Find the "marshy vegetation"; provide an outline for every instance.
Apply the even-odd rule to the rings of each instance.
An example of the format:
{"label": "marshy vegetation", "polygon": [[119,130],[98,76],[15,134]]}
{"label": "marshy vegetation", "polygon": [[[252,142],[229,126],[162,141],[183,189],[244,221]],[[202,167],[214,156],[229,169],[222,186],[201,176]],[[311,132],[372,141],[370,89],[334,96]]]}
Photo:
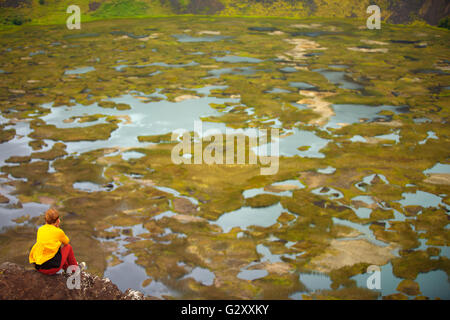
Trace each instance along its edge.
{"label": "marshy vegetation", "polygon": [[[166,298],[308,299],[317,298],[448,298],[449,277],[450,143],[449,109],[450,93],[449,31],[430,27],[383,25],[381,30],[367,30],[360,20],[208,17],[179,17],[109,20],[83,23],[81,31],[67,30],[63,25],[29,26],[2,31],[0,59],[0,216],[0,259],[24,264],[46,207],[57,206],[61,211],[63,226],[81,260],[86,261],[91,272],[108,277],[122,289],[132,287],[151,295]],[[261,164],[228,165],[172,164],[170,151],[179,142],[170,140],[170,133],[180,127],[192,132],[194,120],[202,120],[205,128],[280,129],[279,171],[274,175],[260,175]],[[382,266],[382,279],[394,279],[398,286],[384,286],[380,292],[365,288],[366,267],[373,264]],[[427,289],[434,280],[439,283],[438,291]]]}

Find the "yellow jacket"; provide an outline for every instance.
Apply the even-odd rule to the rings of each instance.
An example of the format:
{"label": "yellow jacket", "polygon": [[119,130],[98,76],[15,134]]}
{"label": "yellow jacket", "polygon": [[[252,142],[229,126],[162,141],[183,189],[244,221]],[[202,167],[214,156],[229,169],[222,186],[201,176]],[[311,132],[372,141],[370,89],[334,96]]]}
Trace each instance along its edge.
{"label": "yellow jacket", "polygon": [[60,248],[61,244],[65,245],[69,243],[69,238],[65,234],[63,230],[53,225],[45,224],[38,229],[37,236],[37,240],[30,251],[29,260],[30,263],[35,263],[40,265],[54,257]]}

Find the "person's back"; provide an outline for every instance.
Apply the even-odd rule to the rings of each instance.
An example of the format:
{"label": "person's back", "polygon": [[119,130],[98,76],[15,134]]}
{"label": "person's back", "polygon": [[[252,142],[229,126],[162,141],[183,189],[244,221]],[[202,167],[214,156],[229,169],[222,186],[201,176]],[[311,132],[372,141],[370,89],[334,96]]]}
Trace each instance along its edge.
{"label": "person's back", "polygon": [[[35,265],[35,268],[39,271],[46,274],[53,274],[62,269],[66,270],[69,265],[79,266],[74,256],[73,249],[69,243],[69,239],[65,234],[63,230],[59,228],[60,222],[59,213],[54,209],[49,209],[45,214],[45,218],[46,224],[39,228],[37,234],[37,239],[30,252],[29,258],[29,262]],[[82,266],[85,267],[84,262]]]}
{"label": "person's back", "polygon": [[36,244],[32,248],[30,254],[30,263],[35,263],[41,265],[55,256],[61,246],[61,244],[66,245],[69,243],[69,238],[65,235],[64,231],[57,227],[52,224],[45,224],[38,229],[37,236]]}

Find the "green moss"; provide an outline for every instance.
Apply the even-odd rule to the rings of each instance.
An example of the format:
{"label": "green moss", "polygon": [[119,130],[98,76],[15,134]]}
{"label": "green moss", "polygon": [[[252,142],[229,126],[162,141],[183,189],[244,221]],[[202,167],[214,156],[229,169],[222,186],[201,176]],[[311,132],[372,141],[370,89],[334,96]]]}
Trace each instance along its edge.
{"label": "green moss", "polygon": [[18,166],[5,166],[1,168],[3,172],[7,172],[16,178],[26,178],[30,182],[39,183],[37,184],[44,183],[50,176],[47,174],[49,163],[44,161],[36,161],[38,162],[26,163],[22,163]]}
{"label": "green moss", "polygon": [[383,210],[378,208],[378,209],[373,210],[370,215],[370,219],[376,221],[380,220],[384,220],[393,219],[394,217],[393,210]]}
{"label": "green moss", "polygon": [[270,274],[262,278],[254,281],[256,286],[263,288],[264,295],[262,296],[266,299],[279,299],[297,291],[303,290],[306,288],[301,284],[300,284],[296,275],[292,274],[281,275],[275,274]]}
{"label": "green moss", "polygon": [[36,159],[49,160],[53,160],[60,157],[67,155],[65,151],[66,146],[62,143],[55,143],[52,148],[53,149],[43,152],[38,152],[32,153],[31,158]]}
{"label": "green moss", "polygon": [[384,230],[384,226],[373,224],[371,224],[370,228],[373,232],[376,238],[382,241],[391,242],[396,242],[404,248],[409,249],[418,247],[420,244],[417,239],[418,239],[417,233],[413,231],[409,223],[400,221],[392,221],[388,230]]}
{"label": "green moss", "polygon": [[437,260],[431,260],[428,254],[424,251],[412,251],[401,257],[392,259],[391,262],[393,267],[393,271],[394,275],[401,278],[413,280],[417,277],[418,273],[426,273],[444,266],[448,263],[446,258],[441,257]]}
{"label": "green moss", "polygon": [[405,295],[401,293],[395,293],[397,294],[393,294],[386,296],[382,296],[383,300],[408,300],[408,297]]}
{"label": "green moss", "polygon": [[255,208],[266,207],[273,205],[279,202],[280,198],[280,197],[275,195],[269,194],[260,194],[250,198],[246,199],[246,204],[250,206]]}
{"label": "green moss", "polygon": [[440,248],[432,247],[428,247],[426,251],[429,256],[438,256],[440,254],[441,250]]}
{"label": "green moss", "polygon": [[47,145],[46,144],[43,140],[33,140],[29,142],[29,146],[32,147],[33,151],[39,150],[43,148],[43,147]]}
{"label": "green moss", "polygon": [[117,124],[112,123],[104,124],[99,124],[88,127],[72,128],[57,128],[53,125],[40,124],[36,123],[32,123],[31,126],[34,131],[29,136],[35,139],[43,139],[58,140],[66,142],[79,141],[87,141],[106,140],[110,137],[111,133],[118,128]]}
{"label": "green moss", "polygon": [[294,215],[287,212],[282,212],[277,221],[281,223],[288,223],[296,219]]}
{"label": "green moss", "polygon": [[405,279],[407,280],[402,280],[399,284],[397,288],[397,290],[411,296],[419,295],[421,293],[420,290],[418,283],[415,282],[411,280]]}
{"label": "green moss", "polygon": [[12,156],[4,161],[7,163],[21,163],[30,162],[31,160],[31,156]]}
{"label": "green moss", "polygon": [[116,109],[119,110],[130,110],[131,108],[131,106],[125,103],[119,103],[116,105]]}
{"label": "green moss", "polygon": [[[16,165],[1,168],[5,175],[28,179],[11,181],[20,201],[51,202],[60,208],[65,230],[90,269],[102,275],[105,267],[119,262],[115,238],[119,235],[119,226],[143,225],[149,232],[128,238],[127,253],[133,253],[150,277],[180,291],[182,298],[195,299],[285,299],[292,293],[304,289],[298,278],[299,271],[315,271],[310,261],[324,252],[333,239],[352,235],[352,230],[333,223],[333,217],[359,223],[370,223],[377,239],[400,245],[403,249],[393,263],[395,274],[412,280],[418,273],[436,269],[449,270],[447,257],[439,256],[437,247],[413,254],[423,238],[427,245],[448,246],[447,214],[443,208],[402,207],[398,201],[404,192],[424,191],[439,195],[450,194],[449,186],[429,184],[422,172],[438,163],[448,163],[448,99],[441,87],[448,79],[447,75],[415,73],[411,70],[442,68],[448,35],[445,31],[420,26],[412,27],[383,25],[382,31],[358,30],[361,20],[321,19],[293,20],[273,18],[255,18],[199,17],[185,16],[148,19],[108,20],[83,24],[81,34],[49,26],[31,26],[1,31],[0,42],[4,48],[13,48],[0,57],[2,69],[14,72],[2,77],[0,111],[10,124],[30,119],[32,155],[7,159]],[[282,135],[294,127],[311,132],[331,142],[321,150],[325,158],[281,157],[278,174],[262,177],[259,165],[174,165],[171,161],[172,141],[167,133],[137,137],[142,142],[154,142],[149,148],[132,148],[146,155],[138,160],[124,161],[120,155],[108,156],[120,149],[101,149],[79,154],[67,155],[62,142],[107,139],[120,124],[126,126],[131,118],[101,114],[86,114],[65,120],[86,124],[101,119],[108,122],[87,127],[59,128],[46,124],[39,118],[51,112],[40,104],[54,102],[51,108],[69,108],[77,104],[127,110],[130,106],[109,101],[125,94],[137,95],[148,104],[163,98],[151,96],[158,89],[172,102],[183,94],[199,95],[193,90],[210,85],[219,85],[225,88],[211,91],[210,98],[227,98],[240,94],[238,102],[211,104],[220,115],[207,119],[236,128],[268,128],[279,120],[283,128]],[[381,112],[395,121],[358,123],[333,130],[304,124],[320,116],[310,109],[299,109],[292,103],[308,98],[289,86],[289,82],[307,82],[332,95],[325,100],[335,103],[410,105],[409,113]],[[279,202],[284,207],[277,223],[269,227],[252,227],[245,231],[237,227],[224,235],[218,226],[211,223],[224,213],[249,205],[260,207]],[[333,290],[315,293],[304,297],[321,299],[376,298],[376,294],[357,287],[351,277],[364,272],[365,264],[337,269],[330,274]],[[310,39],[327,48],[322,55],[295,62],[279,62],[272,59],[295,47],[284,40],[293,37],[290,32],[336,30]],[[277,255],[304,253],[296,258],[281,258],[288,273],[282,273],[282,268],[263,263],[258,266],[272,271],[264,278],[253,281],[238,280],[237,275],[244,267],[261,258],[255,249],[261,242]],[[26,247],[35,241],[35,231],[22,228],[0,236],[0,256],[26,262]],[[217,78],[208,78],[210,69],[247,67],[247,63],[231,64],[210,59],[227,49],[234,55],[257,57],[263,60],[251,75],[224,74]],[[299,179],[307,188],[292,191],[292,197],[260,196],[245,200],[242,191],[290,179]],[[365,86],[361,91],[338,88],[312,69],[346,63],[348,77]],[[232,41],[180,43],[171,36],[182,32],[189,28],[193,37],[200,30],[215,30],[232,37]],[[357,195],[367,195],[390,210],[373,209],[369,219],[360,219],[349,207]],[[205,286],[192,279],[179,280],[197,265],[211,270],[216,276],[213,286]],[[399,131],[400,143],[353,143],[348,140],[354,135],[372,137]],[[168,187],[199,201],[198,211],[180,207],[173,195],[158,190],[152,185]],[[353,52],[347,48],[360,46],[363,39],[387,42],[387,54]],[[73,182],[89,181],[102,185],[115,182],[115,190],[89,193],[73,189]],[[336,200],[312,194],[310,190],[325,187],[340,190],[345,197]],[[428,42],[428,48],[416,48],[412,45],[391,45],[389,40],[406,38]],[[370,174],[384,175],[390,182],[373,181],[362,190],[354,186]],[[158,61],[173,64],[188,63],[195,60],[200,66],[175,68],[147,64]],[[64,71],[87,65],[96,67],[94,71],[78,75],[63,75]],[[153,220],[153,216],[174,208],[186,216]],[[45,13],[35,23],[65,23],[66,16],[54,14],[51,21]],[[390,227],[376,222],[393,219],[393,208],[407,215],[406,221],[389,222]],[[296,63],[309,65],[292,73],[278,73],[278,68]],[[278,35],[247,29],[254,26],[275,27],[285,33]],[[9,141],[17,134],[3,124],[0,136]],[[38,152],[45,145],[45,138],[57,141],[50,151]],[[334,174],[318,174],[317,168],[336,167]],[[119,59],[131,65],[120,72],[114,69]],[[311,29],[293,27],[294,23],[322,25]],[[432,130],[439,138],[419,144],[427,135]],[[249,14],[262,11],[259,5],[242,9]],[[155,31],[159,34],[145,42],[135,36],[150,35]],[[267,93],[272,87],[292,91],[285,93]],[[46,53],[29,56],[38,47],[47,48]],[[428,117],[431,123],[415,123],[413,119]],[[42,222],[40,217],[28,220],[27,225]],[[53,173],[48,173],[48,162],[53,160]],[[100,242],[91,236],[113,240]],[[187,55],[200,50],[204,55]],[[92,11],[82,19],[92,19]],[[11,239],[20,241],[17,249]],[[295,243],[287,248],[286,241]]]}
{"label": "green moss", "polygon": [[98,106],[105,108],[114,108],[116,105],[116,103],[112,101],[100,101],[99,103],[98,101]]}
{"label": "green moss", "polygon": [[4,260],[15,263],[20,265],[24,265],[24,261],[26,262],[28,261],[29,251],[33,245],[36,239],[36,231],[34,227],[30,226],[17,226],[13,228],[9,228],[4,232],[0,234],[0,253]]}
{"label": "green moss", "polygon": [[114,108],[118,110],[130,110],[131,108],[131,106],[125,103],[116,103],[112,101],[100,101],[99,103],[98,101],[98,106],[99,106],[103,108]]}
{"label": "green moss", "polygon": [[79,123],[94,122],[105,116],[100,114],[94,114],[96,115],[91,115],[76,117],[71,117],[69,121],[71,122],[75,120],[78,120]]}
{"label": "green moss", "polygon": [[365,273],[369,264],[363,263],[359,263],[352,266],[348,266],[333,270],[330,272],[329,276],[332,281],[331,289],[337,289],[341,286],[349,288],[350,287],[354,287],[356,284],[356,282],[350,278],[356,275]]}
{"label": "green moss", "polygon": [[71,156],[63,159],[58,159],[53,162],[53,167],[57,172],[56,177],[62,179],[61,183],[66,185],[68,184],[71,186],[74,182],[78,182],[89,181],[96,183],[106,183],[105,179],[102,176],[103,167],[100,165],[92,163],[83,159],[77,158]]}
{"label": "green moss", "polygon": [[445,212],[441,209],[431,208],[422,209],[422,213],[416,217],[416,218],[413,222],[417,231],[425,231],[420,234],[420,238],[428,239],[427,244],[430,245],[436,245],[440,246],[449,244],[448,231],[445,227],[448,223]]}
{"label": "green moss", "polygon": [[0,127],[0,143],[3,143],[9,141],[13,139],[16,133],[17,132],[13,129],[4,130],[4,129]]}
{"label": "green moss", "polygon": [[341,128],[334,131],[335,134],[340,135],[344,135],[351,138],[352,136],[357,135],[372,137],[378,135],[382,135],[390,133],[391,129],[387,126],[379,124],[367,123],[361,123],[363,124],[357,123],[359,124],[354,124],[341,127]]}
{"label": "green moss", "polygon": [[154,143],[169,142],[171,141],[171,133],[167,133],[169,134],[158,135],[146,136],[139,136],[137,137],[140,143],[141,142],[150,142]]}

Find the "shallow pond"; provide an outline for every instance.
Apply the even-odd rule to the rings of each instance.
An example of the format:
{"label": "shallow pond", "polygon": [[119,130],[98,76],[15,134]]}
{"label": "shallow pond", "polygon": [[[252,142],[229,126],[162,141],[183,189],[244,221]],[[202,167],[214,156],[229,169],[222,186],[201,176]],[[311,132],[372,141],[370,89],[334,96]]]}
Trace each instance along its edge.
{"label": "shallow pond", "polygon": [[19,122],[13,126],[7,126],[4,128],[8,129],[12,128],[16,130],[16,134],[13,139],[5,143],[0,143],[0,166],[6,165],[5,161],[12,156],[27,156],[31,154],[32,148],[28,145],[31,140],[28,135],[31,131],[30,126],[28,122]]}
{"label": "shallow pond", "polygon": [[442,202],[442,198],[434,194],[418,190],[414,193],[407,192],[402,194],[403,199],[398,201],[402,206],[421,206],[425,208],[432,207],[438,207],[441,205],[445,207],[450,211],[450,206]]}
{"label": "shallow pond", "polygon": [[[111,240],[99,239],[100,241],[109,242],[114,242],[118,244],[118,249],[114,254],[123,261],[115,265],[107,267],[104,272],[103,277],[110,279],[123,292],[129,288],[140,291],[146,294],[161,298],[165,295],[176,297],[180,295],[178,292],[168,287],[161,282],[153,279],[149,285],[144,287],[143,282],[149,278],[144,268],[136,263],[137,258],[133,253],[129,253],[125,246],[128,242],[127,235],[120,231],[120,237]],[[141,234],[149,232],[141,225],[138,224],[130,227],[113,227],[121,231],[125,229],[131,229],[133,237],[137,237]]]}
{"label": "shallow pond", "polygon": [[299,71],[293,67],[286,67],[278,69],[278,71],[282,72],[283,73],[293,73]]}
{"label": "shallow pond", "polygon": [[[291,130],[287,130],[287,134],[285,137],[278,139],[279,147],[279,155],[289,157],[297,155],[301,157],[316,158],[324,158],[325,156],[319,151],[328,144],[329,140],[318,137],[314,132],[295,128]],[[268,143],[267,145],[261,145],[254,148],[254,152],[259,156],[264,156],[271,155],[272,143]]]}
{"label": "shallow pond", "polygon": [[[156,62],[148,64],[142,65],[129,65],[123,64],[112,67],[117,71],[121,72],[126,68],[143,68],[151,66],[156,66],[170,68],[181,68],[195,66],[199,65],[200,64],[194,61],[191,61],[191,62],[183,64],[182,63],[178,64],[169,64],[162,62]],[[158,74],[154,72],[149,75],[154,75]]]}
{"label": "shallow pond", "polygon": [[86,181],[83,182],[76,182],[73,184],[73,188],[83,192],[97,192],[110,191],[114,190],[117,186],[114,182],[110,184],[105,186],[90,182]]}
{"label": "shallow pond", "polygon": [[139,152],[133,151],[122,152],[122,158],[126,161],[130,160],[131,159],[137,159],[141,158],[145,156],[145,154]]}
{"label": "shallow pond", "polygon": [[[366,224],[362,224],[356,223],[350,221],[337,218],[333,217],[332,219],[333,223],[339,225],[343,225],[357,230],[363,234],[359,236],[351,239],[365,239],[374,244],[383,247],[388,245],[388,244],[384,242],[379,240],[374,236],[373,232],[370,228],[370,223]],[[343,239],[347,239],[345,238],[340,238]]]}
{"label": "shallow pond", "polygon": [[162,186],[153,186],[153,188],[157,189],[164,192],[174,195],[176,197],[184,198],[187,199],[196,205],[198,205],[198,200],[192,197],[187,196],[180,194],[181,193],[171,188]]}
{"label": "shallow pond", "polygon": [[[264,190],[264,188],[256,188],[252,189],[244,190],[243,195],[245,199],[253,197],[257,195],[264,194],[269,194],[281,196],[292,196],[292,190],[288,190],[279,192],[273,192]],[[278,182],[272,184],[272,186],[281,186],[286,185],[293,186],[297,189],[301,189],[306,187],[299,181],[297,180],[287,180]]]}
{"label": "shallow pond", "polygon": [[[59,128],[78,127],[80,123],[65,123],[65,119],[97,114],[129,117],[130,121],[126,123],[120,123],[118,129],[112,132],[108,140],[70,142],[66,143],[68,153],[77,152],[84,152],[109,147],[118,147],[125,148],[142,146],[146,144],[138,141],[137,136],[156,135],[170,133],[180,129],[192,131],[194,127],[194,121],[200,121],[201,117],[214,116],[220,116],[220,112],[210,107],[209,103],[221,104],[227,102],[239,102],[239,99],[219,98],[206,96],[195,99],[188,99],[178,102],[172,102],[165,100],[151,102],[147,103],[138,98],[139,96],[150,97],[154,96],[159,97],[158,93],[150,95],[139,95],[127,94],[120,97],[108,99],[116,103],[124,103],[131,106],[131,110],[118,110],[111,108],[102,108],[95,103],[89,106],[77,105],[68,108],[60,107],[52,107],[50,103],[42,105],[52,111],[47,115],[41,118],[49,124],[52,124]],[[224,124],[203,122],[203,130],[224,128]],[[210,86],[202,90],[197,88],[198,93],[205,93],[212,89],[225,88],[220,86]]]}
{"label": "shallow pond", "polygon": [[238,227],[243,230],[246,230],[248,227],[253,226],[269,227],[277,223],[277,220],[283,211],[287,211],[281,206],[282,205],[278,203],[269,207],[259,208],[243,207],[234,211],[222,214],[216,221],[211,221],[211,223],[215,224],[221,227],[224,233],[228,233],[232,228]]}
{"label": "shallow pond", "polygon": [[396,113],[396,114],[405,112],[404,108],[400,107],[384,105],[378,106],[359,105],[353,104],[333,104],[332,106],[334,113],[336,114],[330,117],[329,121],[325,126],[325,128],[340,128],[344,124],[352,124],[362,122],[372,122],[378,119],[389,120],[388,116],[380,114],[380,112],[385,111],[390,111]]}
{"label": "shallow pond", "polygon": [[349,80],[346,77],[346,73],[343,71],[338,71],[323,69],[315,69],[311,71],[317,72],[324,76],[328,81],[338,86],[339,88],[353,90],[358,90],[363,88],[363,86],[362,85]]}
{"label": "shallow pond", "polygon": [[243,269],[238,273],[237,278],[244,280],[252,281],[258,279],[263,278],[269,274],[267,270],[263,269],[254,269],[246,270],[248,269]]}
{"label": "shallow pond", "polygon": [[273,88],[265,92],[268,93],[290,93],[291,91],[285,89],[277,88]]}
{"label": "shallow pond", "polygon": [[229,56],[217,57],[212,57],[218,62],[237,63],[258,63],[263,61],[263,60],[255,58],[249,57],[247,57],[230,55]]}
{"label": "shallow pond", "polygon": [[336,170],[336,168],[329,166],[328,167],[319,169],[317,169],[317,172],[324,174],[333,174]]}
{"label": "shallow pond", "polygon": [[196,281],[206,286],[210,286],[214,283],[215,275],[214,273],[209,270],[205,268],[197,267],[195,267],[190,273],[184,276],[180,279],[192,278]]}
{"label": "shallow pond", "polygon": [[[242,176],[236,176],[236,185],[225,175],[222,181],[246,201],[251,197],[267,194],[283,197],[280,203],[261,208],[244,207],[224,213],[202,226],[201,233],[226,242],[235,241],[237,251],[241,249],[240,242],[251,240],[250,252],[260,257],[251,262],[243,258],[236,273],[239,280],[232,284],[231,290],[251,284],[253,291],[265,293],[261,283],[278,283],[279,275],[266,266],[275,263],[288,267],[307,290],[288,294],[291,299],[301,299],[303,293],[330,289],[332,280],[325,274],[299,272],[297,266],[311,258],[310,248],[300,249],[304,234],[297,236],[298,222],[306,217],[288,212],[294,219],[284,223],[280,213],[289,211],[280,204],[307,205],[298,201],[320,197],[327,205],[319,211],[330,224],[343,225],[359,231],[359,235],[338,240],[364,239],[378,246],[386,247],[390,244],[377,239],[369,226],[374,223],[390,228],[394,221],[403,221],[412,227],[420,246],[411,250],[440,249],[440,253],[430,258],[449,257],[449,247],[428,245],[436,240],[414,223],[415,216],[402,214],[400,206],[414,205],[450,209],[446,202],[447,186],[425,184],[419,171],[403,188],[403,180],[417,167],[412,154],[402,144],[409,141],[407,130],[430,125],[412,145],[424,149],[446,141],[444,100],[449,89],[443,81],[447,73],[441,70],[435,49],[445,43],[445,35],[428,40],[429,60],[438,63],[428,69],[424,68],[423,59],[409,59],[403,64],[405,54],[428,58],[426,51],[411,53],[415,48],[389,50],[378,69],[379,54],[353,52],[346,49],[352,33],[331,33],[326,24],[292,33],[292,21],[277,20],[279,28],[270,27],[273,21],[255,21],[249,22],[243,19],[226,27],[209,20],[202,25],[192,26],[192,30],[210,29],[215,31],[200,32],[187,30],[186,21],[171,20],[170,28],[157,20],[136,19],[136,29],[128,22],[126,32],[112,29],[97,33],[101,26],[76,34],[59,36],[57,29],[48,30],[52,40],[40,45],[40,39],[28,47],[13,45],[24,57],[3,49],[0,76],[5,83],[0,118],[1,130],[16,129],[16,136],[11,140],[8,132],[4,133],[6,142],[0,144],[0,166],[20,166],[5,161],[12,156],[29,156],[34,152],[29,143],[39,152],[50,151],[57,141],[50,140],[34,141],[30,138],[30,121],[37,118],[58,128],[84,128],[117,120],[118,126],[106,140],[66,142],[66,151],[75,159],[85,152],[107,148],[118,148],[100,161],[95,151],[82,157],[103,167],[103,177],[114,175],[115,183],[101,185],[84,178],[56,195],[58,205],[73,197],[89,200],[97,192],[122,200],[111,212],[125,212],[129,199],[119,186],[131,193],[153,188],[167,194],[160,196],[136,200],[138,209],[126,217],[140,222],[132,227],[113,226],[105,231],[120,234],[112,239],[96,239],[102,244],[111,245],[113,258],[104,272],[121,290],[132,288],[157,297],[184,297],[182,293],[155,279],[136,263],[139,254],[126,246],[137,239],[150,237],[156,246],[167,246],[174,240],[190,244],[191,224],[183,222],[183,234],[179,228],[180,214],[174,212],[173,198],[187,198],[202,215],[211,203],[192,197],[209,191],[209,172],[193,173],[192,167],[175,171],[160,164],[154,168],[143,168],[144,161],[152,165],[153,153],[139,148],[151,147],[157,150],[167,147],[164,143],[139,142],[138,137],[196,130],[193,122],[203,120],[200,138],[211,132],[238,133],[254,136],[258,126],[282,130],[280,138],[252,150],[258,155],[274,155],[272,147],[279,146],[280,163],[279,178],[272,180],[248,174],[242,167]],[[399,116],[394,119],[404,125],[372,136],[400,153],[405,153],[408,163],[389,163],[374,156],[371,163],[359,166],[357,152],[354,157],[355,164],[341,163],[338,155],[325,158],[324,148],[341,139],[332,132],[346,124],[387,122],[393,119],[392,113]],[[5,173],[0,179],[0,193],[9,203],[0,204],[0,227],[8,233],[9,227],[34,228],[34,218],[42,215],[50,206],[33,202],[19,204],[19,199],[36,201],[50,189],[32,185]],[[220,293],[220,284],[229,279],[217,261],[196,265],[181,254],[177,264],[187,272],[179,279],[188,284],[193,280],[205,291],[198,294]],[[302,97],[298,90],[322,91],[321,81],[335,93],[328,101],[343,101],[329,106],[335,113],[325,125],[309,125],[311,105],[294,103]],[[416,277],[423,295],[450,299],[447,274],[440,269]],[[422,173],[450,173],[447,156],[441,147],[433,150],[437,155],[419,154],[431,166]],[[395,293],[400,280],[392,275],[392,264],[381,266],[383,295]],[[352,221],[367,221],[377,204],[380,210],[393,210],[394,218],[364,224],[348,221],[346,214],[350,212]],[[376,175],[389,188],[398,189],[396,200],[380,201],[379,186],[369,187]],[[348,137],[352,143],[365,142],[364,148],[378,148],[363,132]],[[52,165],[60,160],[48,160],[51,178],[64,179],[64,168]],[[357,30],[355,24],[343,21],[337,26],[330,21],[333,28]],[[353,277],[361,288],[365,288],[368,274]],[[355,212],[329,210],[329,204],[347,207]],[[18,191],[23,184],[24,194],[14,194],[15,189],[5,183],[17,182]],[[305,43],[285,42],[293,37],[309,37]],[[118,110],[111,102],[129,104],[130,110]],[[146,222],[161,229],[156,235],[145,228]],[[400,106],[409,103],[412,91],[420,105]],[[172,183],[184,175],[191,185]],[[150,23],[158,35],[147,40]],[[392,30],[387,26],[389,33],[410,33],[401,27]],[[409,84],[393,87],[393,81],[401,78]],[[76,59],[69,59],[62,50],[66,47],[77,51],[67,50]],[[2,37],[3,47],[10,48],[9,37]],[[365,31],[361,29],[353,40],[358,43]],[[67,232],[79,232],[79,226],[74,223]],[[332,55],[334,45],[342,47],[337,56]],[[301,52],[301,61],[289,54],[297,51]],[[29,70],[29,79],[15,70]],[[205,261],[210,261],[210,252],[203,252]],[[284,240],[282,232],[285,228],[289,241]],[[110,102],[103,107],[93,101]],[[314,49],[316,43],[328,50]],[[313,245],[324,243],[311,238]],[[397,258],[401,257],[397,248],[393,253]],[[280,30],[285,33],[266,33]],[[237,227],[237,234],[229,233]]]}
{"label": "shallow pond", "polygon": [[435,132],[431,131],[428,131],[427,133],[427,137],[423,140],[418,142],[418,144],[424,144],[430,139],[437,139],[435,140],[440,139],[436,136]]}
{"label": "shallow pond", "polygon": [[289,86],[302,90],[309,90],[316,89],[316,87],[310,84],[303,82],[291,82],[290,81]]}
{"label": "shallow pond", "polygon": [[330,290],[332,282],[328,276],[320,273],[312,273],[310,274],[306,273],[302,273],[299,277],[299,281],[305,285],[307,289],[306,291],[297,292],[291,295],[290,294],[290,298],[296,300],[301,300],[303,294],[310,292],[314,292],[320,290]]}
{"label": "shallow pond", "polygon": [[423,171],[424,174],[435,173],[445,173],[450,174],[450,164],[442,164],[438,162],[431,168],[427,169]]}
{"label": "shallow pond", "polygon": [[106,269],[103,276],[111,280],[123,292],[129,288],[143,292],[145,294],[161,298],[165,295],[168,296],[177,297],[179,293],[165,285],[161,282],[153,279],[149,285],[144,287],[142,283],[149,278],[144,268],[135,263],[137,259],[134,254],[129,254],[122,258],[124,262]]}
{"label": "shallow pond", "polygon": [[[11,208],[10,205],[17,204],[17,201],[11,201],[10,199],[10,204],[0,204],[0,230],[6,227],[13,227],[26,222],[28,219],[40,216],[44,214],[50,207],[50,205],[40,203],[30,202],[21,204],[19,208]],[[27,218],[24,222],[20,223],[13,221],[22,217]],[[7,198],[14,199],[9,197]]]}
{"label": "shallow pond", "polygon": [[210,74],[210,76],[205,78],[205,79],[212,78],[218,78],[222,75],[226,74],[239,75],[251,75],[255,73],[257,71],[250,67],[241,67],[237,68],[226,68],[216,69],[208,71],[208,74]]}
{"label": "shallow pond", "polygon": [[65,75],[69,75],[82,74],[90,72],[95,70],[95,68],[91,66],[87,66],[89,67],[81,67],[74,69],[70,70],[66,70],[64,73]]}
{"label": "shallow pond", "polygon": [[[422,295],[429,297],[431,299],[439,298],[444,299],[450,299],[450,284],[447,275],[444,271],[438,270],[425,273],[419,273],[415,280],[419,285]],[[381,271],[381,289],[377,290],[384,296],[391,294],[397,293],[397,286],[402,280],[394,275],[392,271],[392,264],[390,263],[380,267]],[[367,283],[367,280],[371,274],[369,272],[352,277],[352,279],[356,280],[358,287],[366,287]]]}

